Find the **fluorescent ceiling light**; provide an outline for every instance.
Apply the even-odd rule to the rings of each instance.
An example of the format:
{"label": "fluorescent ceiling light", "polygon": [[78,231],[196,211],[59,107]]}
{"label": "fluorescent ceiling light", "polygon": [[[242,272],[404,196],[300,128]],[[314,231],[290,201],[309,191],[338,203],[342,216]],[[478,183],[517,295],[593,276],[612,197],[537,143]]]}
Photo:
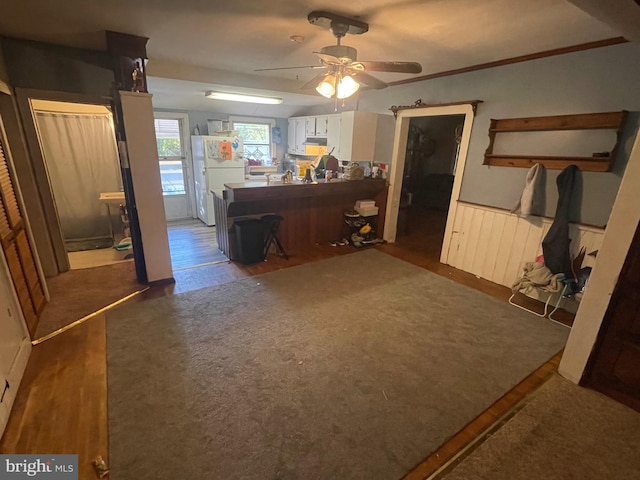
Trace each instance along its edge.
{"label": "fluorescent ceiling light", "polygon": [[250,103],[273,104],[280,104],[283,102],[282,98],[270,97],[257,96],[240,94],[232,93],[211,91],[207,91],[204,95],[208,98],[231,101],[246,102]]}

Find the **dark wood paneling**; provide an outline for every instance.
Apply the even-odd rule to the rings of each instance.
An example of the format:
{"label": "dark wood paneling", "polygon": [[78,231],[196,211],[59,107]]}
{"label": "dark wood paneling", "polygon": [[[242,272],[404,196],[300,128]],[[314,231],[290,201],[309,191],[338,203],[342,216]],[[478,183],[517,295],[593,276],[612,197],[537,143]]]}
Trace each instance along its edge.
{"label": "dark wood paneling", "polygon": [[599,336],[589,362],[583,383],[612,397],[640,411],[640,224],[637,229],[604,319]]}
{"label": "dark wood paneling", "polygon": [[[247,184],[230,184],[225,191],[226,199],[226,212],[222,212],[222,199],[218,198],[216,211],[220,219],[226,218],[226,235],[232,227],[234,219],[247,216],[259,216],[269,213],[280,214],[284,219],[280,225],[278,236],[288,254],[300,254],[312,245],[329,243],[344,237],[344,210],[353,210],[356,200],[374,199],[379,209],[377,224],[379,237],[383,230],[388,188],[385,180],[364,180],[356,181],[328,183],[258,186]],[[233,259],[229,238],[224,238],[225,230],[218,225],[218,242],[223,252]]]}

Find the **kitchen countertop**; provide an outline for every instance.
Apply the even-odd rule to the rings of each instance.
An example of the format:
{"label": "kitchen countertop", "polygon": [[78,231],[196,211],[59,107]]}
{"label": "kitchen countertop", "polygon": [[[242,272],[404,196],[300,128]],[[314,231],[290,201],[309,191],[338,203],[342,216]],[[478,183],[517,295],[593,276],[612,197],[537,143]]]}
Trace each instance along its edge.
{"label": "kitchen countertop", "polygon": [[280,179],[276,180],[271,179],[270,182],[266,182],[266,177],[261,179],[252,179],[249,181],[234,183],[227,183],[225,186],[232,189],[245,188],[275,187],[307,186],[312,185],[320,185],[336,183],[341,183],[352,182],[354,181],[341,180],[337,180],[329,182],[325,182],[321,180],[309,183],[305,183],[300,180],[295,180],[291,183],[283,183]]}
{"label": "kitchen countertop", "polygon": [[215,192],[214,203],[216,211],[216,237],[221,249],[232,259],[236,258],[233,249],[237,247],[234,224],[237,218],[259,218],[264,215],[275,213],[284,217],[278,229],[278,236],[288,254],[296,254],[306,251],[310,246],[327,243],[344,237],[344,211],[353,209],[356,202],[363,199],[373,200],[380,209],[376,222],[379,232],[383,231],[388,188],[386,179],[365,179],[363,180],[346,180],[305,184],[299,181],[294,183],[270,182],[249,182],[227,183],[221,195],[219,190]]}
{"label": "kitchen countertop", "polygon": [[361,198],[371,197],[387,186],[387,181],[382,179],[366,179],[362,180],[341,180],[326,182],[322,181],[303,184],[300,180],[293,183],[283,183],[281,181],[259,182],[225,183],[224,198],[229,202],[256,201],[281,198],[318,197],[338,195],[348,191],[358,192]]}

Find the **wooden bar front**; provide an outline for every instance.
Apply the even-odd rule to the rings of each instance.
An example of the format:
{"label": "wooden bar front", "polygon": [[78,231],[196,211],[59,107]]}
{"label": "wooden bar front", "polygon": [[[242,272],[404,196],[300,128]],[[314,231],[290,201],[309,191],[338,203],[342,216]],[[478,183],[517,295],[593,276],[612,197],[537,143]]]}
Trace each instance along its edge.
{"label": "wooden bar front", "polygon": [[376,179],[361,180],[306,184],[300,183],[287,184],[277,183],[268,184],[264,182],[226,184],[223,192],[214,192],[216,219],[216,231],[219,247],[228,257],[233,259],[233,238],[229,238],[229,232],[233,227],[234,220],[244,217],[257,217],[269,213],[280,214],[284,219],[280,225],[278,236],[288,254],[296,254],[311,246],[341,239],[344,235],[344,210],[353,210],[356,200],[374,199],[379,209],[375,224],[378,238],[382,236],[388,189],[386,180]]}

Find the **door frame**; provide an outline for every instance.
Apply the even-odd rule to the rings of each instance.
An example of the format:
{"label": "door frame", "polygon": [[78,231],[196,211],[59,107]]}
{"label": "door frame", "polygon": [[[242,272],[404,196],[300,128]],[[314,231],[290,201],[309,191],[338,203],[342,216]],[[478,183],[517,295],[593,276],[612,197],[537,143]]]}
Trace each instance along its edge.
{"label": "door frame", "polygon": [[[23,228],[26,234],[38,277],[45,299],[45,304],[50,301],[50,296],[47,283],[46,278],[36,243],[34,234],[22,191],[19,179],[4,123],[1,113],[0,114],[0,136],[4,150],[5,159],[10,173],[13,178],[12,185],[24,224]],[[30,335],[27,320],[24,316],[22,310],[6,259],[3,252],[2,256],[3,258],[2,264],[12,286],[14,300],[19,307],[20,311],[19,314],[21,318],[28,336]],[[35,314],[39,317],[39,311]]]}
{"label": "door frame", "polygon": [[29,152],[36,183],[38,189],[51,244],[58,269],[58,273],[68,271],[70,266],[58,215],[43,153],[40,144],[33,110],[31,106],[31,99],[85,104],[102,105],[112,110],[112,97],[32,89],[16,88],[16,100]]}
{"label": "door frame", "polygon": [[395,242],[397,233],[397,225],[406,153],[410,122],[412,118],[420,117],[435,116],[465,115],[461,140],[453,186],[448,212],[440,259],[440,263],[447,263],[451,238],[467,157],[475,111],[473,103],[455,105],[426,107],[399,110],[397,115],[391,167],[389,181],[389,190],[386,209],[384,234],[383,235],[384,240],[390,243]]}
{"label": "door frame", "polygon": [[191,218],[197,218],[196,202],[195,195],[195,186],[194,169],[191,151],[191,139],[189,119],[188,113],[171,112],[153,109],[154,121],[156,118],[177,119],[182,121],[181,130],[181,139],[184,149],[183,170],[185,185],[185,189],[187,198],[189,214]]}

